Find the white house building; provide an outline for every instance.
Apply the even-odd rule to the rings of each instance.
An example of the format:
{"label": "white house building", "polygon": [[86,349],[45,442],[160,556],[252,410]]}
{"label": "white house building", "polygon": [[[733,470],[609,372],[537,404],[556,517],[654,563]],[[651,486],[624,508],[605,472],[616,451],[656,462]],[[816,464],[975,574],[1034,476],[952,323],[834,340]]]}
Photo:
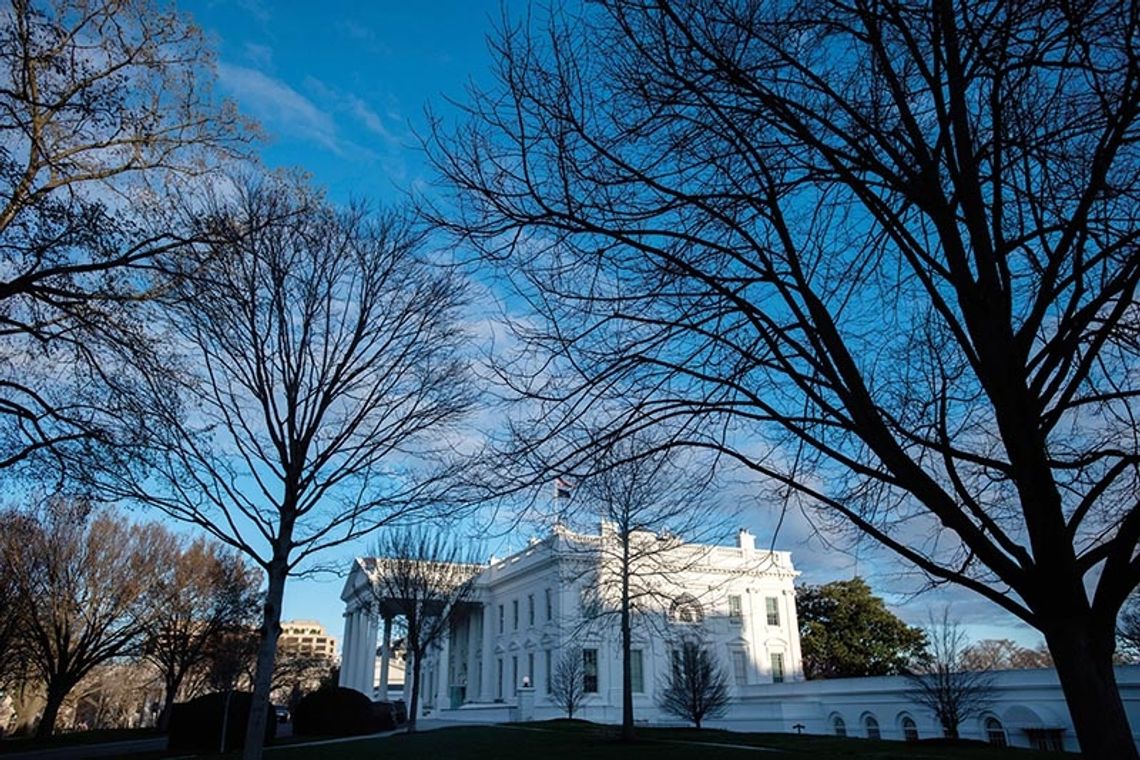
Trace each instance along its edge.
{"label": "white house building", "polygon": [[[658,708],[655,697],[682,642],[697,641],[718,657],[732,685],[732,702],[725,716],[706,725],[749,731],[825,733],[858,737],[909,740],[937,737],[942,732],[933,712],[910,699],[911,687],[902,676],[803,681],[793,581],[797,575],[789,553],[756,549],[754,536],[741,529],[734,547],[686,544],[672,537],[636,534],[633,541],[658,542],[663,548],[636,577],[631,665],[636,720],[657,723],[677,722]],[[583,536],[557,527],[548,537],[505,559],[492,561],[477,574],[473,596],[458,608],[448,635],[433,651],[424,670],[421,709],[438,719],[489,721],[548,719],[565,714],[550,693],[550,677],[564,651],[583,658],[587,697],[576,715],[600,722],[621,721],[621,649],[615,596],[612,529],[604,523],[598,534]],[[962,737],[1011,746],[1077,750],[1075,732],[1054,670],[1047,669],[995,672],[990,706],[958,727]],[[378,699],[389,698],[392,619],[384,617],[370,586],[371,558],[355,559],[342,592],[346,619],[340,683]],[[1140,666],[1117,667],[1117,679],[1134,731],[1140,727]]]}
{"label": "white house building", "polygon": [[[602,722],[621,719],[621,654],[612,545],[618,539],[605,523],[597,535],[582,535],[557,527],[550,536],[505,559],[493,561],[478,575],[472,600],[460,606],[448,634],[425,664],[422,709],[440,718],[450,712],[506,719],[526,683],[534,699],[526,717],[547,718],[563,714],[550,692],[551,675],[563,653],[570,649],[582,656],[587,694],[579,715]],[[720,657],[739,695],[751,685],[803,680],[794,595],[795,572],[789,553],[758,550],[751,534],[741,529],[735,547],[687,544],[671,537],[635,533],[632,542],[654,542],[654,549],[634,570],[633,650],[630,658],[638,719],[663,720],[654,695],[666,674],[672,653],[685,640],[695,640]],[[346,621],[341,684],[380,698],[387,694],[392,619],[383,619],[369,584],[370,558],[356,559],[343,589]]]}

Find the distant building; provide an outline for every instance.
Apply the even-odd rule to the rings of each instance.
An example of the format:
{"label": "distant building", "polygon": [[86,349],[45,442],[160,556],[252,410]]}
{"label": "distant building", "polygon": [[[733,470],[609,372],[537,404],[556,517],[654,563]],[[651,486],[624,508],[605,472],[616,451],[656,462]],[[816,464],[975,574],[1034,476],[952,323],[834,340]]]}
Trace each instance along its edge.
{"label": "distant building", "polygon": [[303,656],[323,656],[335,662],[337,658],[337,640],[328,634],[325,628],[317,621],[305,620],[282,621],[281,626],[282,631],[278,641],[278,651]]}

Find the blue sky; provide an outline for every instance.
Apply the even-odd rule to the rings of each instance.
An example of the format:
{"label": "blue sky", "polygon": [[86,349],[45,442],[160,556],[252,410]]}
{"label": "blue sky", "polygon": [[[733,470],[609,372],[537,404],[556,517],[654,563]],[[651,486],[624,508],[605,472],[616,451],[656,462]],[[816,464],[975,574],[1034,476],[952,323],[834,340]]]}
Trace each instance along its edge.
{"label": "blue sky", "polygon": [[[417,133],[423,133],[428,102],[444,118],[457,114],[446,98],[462,100],[467,83],[491,84],[493,61],[485,43],[502,11],[498,0],[434,0],[429,3],[278,0],[202,0],[180,4],[206,32],[218,54],[218,87],[245,113],[260,122],[269,139],[260,152],[269,167],[301,167],[338,202],[358,197],[381,203],[398,202],[406,189],[431,190],[432,175],[418,150]],[[791,550],[805,581],[816,583],[860,573],[880,592],[912,587],[900,565],[864,541],[855,557],[817,539],[806,521],[792,514],[783,524],[775,549]],[[952,600],[953,614],[968,623],[973,637],[1011,637],[1031,645],[1041,638],[985,601],[964,591],[948,591],[916,597],[891,596],[910,623],[923,624],[929,612]],[[340,577],[291,579],[285,599],[284,617],[318,619],[338,638],[342,633]],[[780,515],[754,505],[741,521],[764,543],[769,541]],[[365,540],[323,558],[347,569],[350,556],[368,552]],[[506,6],[514,14],[526,9],[517,1]],[[507,547],[488,545],[502,556]],[[514,546],[521,546],[526,536],[518,536]]]}

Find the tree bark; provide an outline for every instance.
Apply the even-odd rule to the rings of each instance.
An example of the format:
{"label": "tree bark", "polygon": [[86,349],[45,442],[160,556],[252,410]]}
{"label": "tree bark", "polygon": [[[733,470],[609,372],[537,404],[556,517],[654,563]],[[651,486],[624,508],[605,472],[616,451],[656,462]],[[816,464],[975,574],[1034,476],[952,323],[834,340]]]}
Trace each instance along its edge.
{"label": "tree bark", "polygon": [[177,692],[184,674],[171,677],[169,674],[165,680],[165,689],[163,701],[163,707],[159,715],[156,727],[160,732],[164,733],[168,730],[173,706]]}
{"label": "tree bark", "polygon": [[276,646],[279,635],[284,589],[288,571],[287,563],[281,558],[275,558],[270,564],[268,570],[268,587],[265,602],[252,699],[248,720],[243,755],[243,760],[261,760],[263,751],[265,728],[268,717],[269,702],[276,651]]}
{"label": "tree bark", "polygon": [[56,681],[48,684],[46,692],[46,700],[43,712],[35,733],[36,738],[40,739],[50,737],[53,733],[60,709],[71,687],[67,684]]}
{"label": "tree bark", "polygon": [[411,698],[408,709],[407,733],[415,732],[421,686],[422,664],[422,658],[418,652],[412,652],[413,668],[412,666],[413,674]]}
{"label": "tree bark", "polygon": [[630,591],[630,571],[629,532],[625,531],[622,536],[623,544],[623,556],[621,586],[621,625],[622,667],[622,717],[621,740],[625,742],[631,742],[635,740],[632,691],[631,656]]}
{"label": "tree bark", "polygon": [[1132,732],[1116,682],[1112,659],[1114,648],[1114,626],[1110,623],[1099,626],[1100,631],[1087,616],[1067,618],[1042,626],[1072,718],[1083,756],[1091,758],[1113,758],[1117,760],[1136,760],[1140,757],[1133,739]]}

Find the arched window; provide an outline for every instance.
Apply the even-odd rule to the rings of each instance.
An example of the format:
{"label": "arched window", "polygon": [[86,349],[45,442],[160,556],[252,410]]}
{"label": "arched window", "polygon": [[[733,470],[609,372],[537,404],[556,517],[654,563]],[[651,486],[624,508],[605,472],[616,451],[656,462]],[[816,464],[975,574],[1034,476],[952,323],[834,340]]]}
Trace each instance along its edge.
{"label": "arched window", "polygon": [[866,738],[871,739],[880,739],[881,737],[880,727],[876,718],[870,714],[864,716],[863,721]]}
{"label": "arched window", "polygon": [[842,717],[838,715],[834,715],[832,718],[832,726],[834,734],[839,737],[847,737],[847,732],[845,722]]}
{"label": "arched window", "polygon": [[671,618],[674,622],[690,624],[700,624],[703,620],[703,611],[698,601],[692,596],[688,594],[682,594],[673,603],[671,607]]}
{"label": "arched window", "polygon": [[910,716],[904,714],[900,719],[899,724],[905,741],[910,742],[916,742],[919,738],[916,721]]}
{"label": "arched window", "polygon": [[995,716],[987,716],[984,721],[983,724],[987,742],[994,746],[1003,747],[1007,747],[1007,738],[1002,723]]}

